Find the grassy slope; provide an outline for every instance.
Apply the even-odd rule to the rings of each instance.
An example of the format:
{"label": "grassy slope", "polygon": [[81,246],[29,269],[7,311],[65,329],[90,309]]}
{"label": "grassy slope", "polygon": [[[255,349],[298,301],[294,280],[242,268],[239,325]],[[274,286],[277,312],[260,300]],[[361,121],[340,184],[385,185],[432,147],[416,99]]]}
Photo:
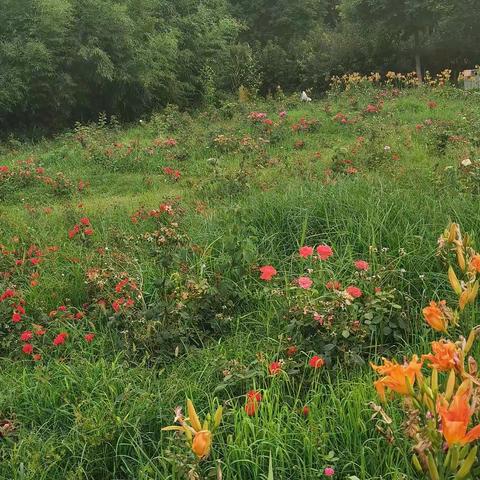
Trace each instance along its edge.
{"label": "grassy slope", "polygon": [[[466,129],[473,118],[478,123],[479,110],[474,99],[441,92],[417,91],[386,99],[382,112],[352,125],[341,125],[331,119],[339,111],[356,116],[376,93],[345,95],[327,101],[289,107],[288,125],[305,116],[321,120],[319,132],[304,134],[287,133],[267,149],[268,159],[251,156],[244,171],[245,183],[234,180],[242,159],[237,153],[219,153],[210,143],[216,133],[254,133],[244,111],[230,120],[202,116],[171,133],[190,156],[186,162],[169,163],[183,172],[180,182],[168,181],[159,168],[166,160],[153,156],[146,165],[114,173],[89,161],[79,144],[69,137],[4,154],[1,165],[34,155],[49,172],[63,171],[71,178],[89,180],[90,188],[80,196],[64,198],[52,195],[45,187],[34,186],[9,192],[0,207],[0,232],[7,245],[13,235],[28,244],[61,246],[60,253],[42,267],[41,287],[25,288],[26,302],[36,316],[63,303],[78,306],[89,299],[84,284],[84,269],[98,261],[92,252],[100,246],[124,253],[116,266],[141,272],[147,299],[154,298],[158,266],[146,249],[129,240],[140,231],[128,218],[141,205],[154,209],[163,200],[179,197],[183,209],[182,226],[194,244],[213,246],[202,260],[208,264],[221,256],[227,231],[238,237],[240,247],[247,236],[254,244],[255,264],[271,263],[284,272],[291,270],[290,258],[304,238],[307,244],[329,243],[334,246],[338,269],[353,258],[369,258],[369,245],[388,248],[398,267],[406,271],[395,280],[411,295],[412,328],[407,351],[429,339],[414,312],[441,287],[444,277],[434,258],[436,239],[449,220],[460,221],[466,230],[480,232],[480,220],[476,198],[441,180],[445,165],[455,165],[468,152],[459,147],[441,155],[427,143],[428,135],[414,130],[429,117],[438,125],[445,121]],[[221,366],[232,359],[249,364],[258,351],[275,352],[283,326],[274,306],[263,296],[249,298],[245,308],[238,307],[228,332],[200,349],[184,348],[174,362],[153,364],[151,358],[134,366],[115,346],[118,332],[104,323],[90,326],[98,334],[92,345],[80,344],[70,350],[68,360],[52,358],[35,367],[18,352],[3,351],[1,366],[0,417],[15,419],[16,435],[0,443],[0,477],[7,479],[167,479],[181,476],[171,458],[179,451],[170,434],[161,434],[160,427],[170,420],[172,407],[190,395],[202,409],[214,401],[214,391],[221,379]],[[243,395],[237,390],[219,393],[227,408],[213,456],[221,462],[225,479],[259,479],[267,477],[269,455],[273,456],[274,479],[319,479],[324,467],[335,462],[338,478],[387,479],[413,478],[401,432],[396,430],[396,443],[390,446],[375,430],[367,403],[375,398],[368,368],[351,369],[348,365],[321,373],[309,392],[297,391],[298,385],[282,377],[255,387],[266,388],[263,414],[250,419],[242,413]],[[353,144],[358,135],[372,136],[377,145],[389,145],[401,157],[395,164],[362,169],[359,174],[327,185],[322,181],[333,154]],[[67,240],[66,233],[83,214],[89,217],[96,230],[93,241],[84,245]],[[149,143],[160,134],[154,123],[112,134],[116,141]],[[283,106],[270,104],[255,107],[274,114]],[[308,403],[312,412],[306,420],[297,410]],[[292,146],[299,137],[307,143],[298,151]],[[439,106],[431,111],[426,103],[434,98]],[[43,206],[54,209],[48,216],[42,212]],[[70,257],[78,257],[81,263],[71,263]],[[328,457],[332,450],[339,461]],[[388,413],[399,415],[392,406]]]}

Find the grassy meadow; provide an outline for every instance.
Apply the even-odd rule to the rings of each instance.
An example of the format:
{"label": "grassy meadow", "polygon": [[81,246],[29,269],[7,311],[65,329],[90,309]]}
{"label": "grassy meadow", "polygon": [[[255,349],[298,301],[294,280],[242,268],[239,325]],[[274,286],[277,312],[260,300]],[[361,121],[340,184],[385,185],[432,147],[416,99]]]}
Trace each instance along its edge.
{"label": "grassy meadow", "polygon": [[[296,96],[237,103],[188,115],[171,107],[129,128],[102,116],[96,125],[81,125],[57,138],[30,144],[11,139],[0,146],[0,296],[0,338],[0,479],[19,480],[235,479],[306,480],[327,478],[333,468],[335,479],[401,480],[419,478],[411,463],[411,445],[402,422],[406,419],[398,398],[383,406],[390,423],[372,409],[381,404],[372,383],[377,377],[368,364],[385,356],[402,361],[403,357],[427,352],[436,335],[422,318],[422,310],[432,299],[454,301],[444,264],[437,254],[437,240],[451,221],[479,239],[480,106],[478,93],[449,88],[380,89],[369,86],[326,95],[324,99],[302,104]],[[172,423],[176,406],[190,398],[202,419],[223,405],[223,418],[214,435],[210,456],[199,463],[180,433],[160,430]],[[458,333],[466,335],[475,322],[475,307],[471,305]]]}

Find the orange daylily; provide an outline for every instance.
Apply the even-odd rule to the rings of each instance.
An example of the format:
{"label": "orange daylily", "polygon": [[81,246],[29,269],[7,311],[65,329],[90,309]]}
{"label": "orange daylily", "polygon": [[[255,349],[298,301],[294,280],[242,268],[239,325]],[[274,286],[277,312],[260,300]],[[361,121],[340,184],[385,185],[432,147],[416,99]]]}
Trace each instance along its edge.
{"label": "orange daylily", "polygon": [[379,366],[371,364],[372,368],[383,377],[376,381],[374,385],[380,398],[384,401],[386,400],[386,394],[385,390],[388,389],[401,395],[407,395],[410,393],[410,389],[414,384],[416,378],[421,378],[421,369],[424,361],[419,361],[417,356],[414,355],[411,361],[402,365],[384,358],[383,360],[384,364]]}
{"label": "orange daylily", "polygon": [[427,355],[422,355],[422,361],[428,360],[430,363],[429,367],[437,369],[439,371],[448,371],[457,367],[460,365],[459,352],[457,346],[453,342],[443,340],[436,342],[437,341],[432,342],[432,353]]}
{"label": "orange daylily", "polygon": [[480,255],[477,254],[472,257],[470,261],[470,265],[471,269],[477,271],[475,272],[480,272]]}
{"label": "orange daylily", "polygon": [[219,406],[214,416],[213,428],[209,429],[208,419],[202,424],[197,414],[194,406],[191,400],[187,399],[187,409],[189,417],[185,418],[180,407],[176,407],[174,423],[178,424],[162,428],[162,431],[179,431],[185,434],[192,450],[199,460],[206,458],[209,454],[211,449],[213,432],[220,424],[222,416],[222,407]]}
{"label": "orange daylily", "polygon": [[203,431],[196,432],[193,439],[192,446],[192,450],[198,458],[206,458],[209,454],[212,442],[212,433],[208,430],[201,430]]}
{"label": "orange daylily", "polygon": [[446,332],[448,324],[448,319],[445,313],[446,301],[442,300],[438,305],[435,301],[431,301],[429,306],[425,307],[423,310],[423,314],[426,321],[433,329],[437,331]]}
{"label": "orange daylily", "polygon": [[437,410],[441,418],[442,426],[442,433],[448,445],[451,446],[456,444],[463,445],[480,438],[480,425],[476,426],[467,433],[468,426],[470,422],[473,413],[473,409],[470,403],[470,399],[472,394],[472,385],[470,380],[465,380],[459,387],[450,404],[447,401],[443,396],[439,396],[437,400]]}

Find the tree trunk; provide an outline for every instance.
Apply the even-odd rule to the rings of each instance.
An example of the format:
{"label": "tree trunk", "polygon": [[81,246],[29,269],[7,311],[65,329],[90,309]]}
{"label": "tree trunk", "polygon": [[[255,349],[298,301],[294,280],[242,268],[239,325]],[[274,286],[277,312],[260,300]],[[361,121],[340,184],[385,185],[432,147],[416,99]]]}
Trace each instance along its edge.
{"label": "tree trunk", "polygon": [[420,38],[419,31],[416,31],[414,37],[415,62],[415,65],[417,77],[420,83],[424,82],[423,81],[423,77],[421,60],[420,49]]}

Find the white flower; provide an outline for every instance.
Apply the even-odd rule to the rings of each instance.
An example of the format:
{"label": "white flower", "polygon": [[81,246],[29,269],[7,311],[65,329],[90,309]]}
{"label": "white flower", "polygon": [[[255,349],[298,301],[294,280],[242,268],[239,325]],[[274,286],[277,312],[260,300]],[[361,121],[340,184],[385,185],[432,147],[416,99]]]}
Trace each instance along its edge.
{"label": "white flower", "polygon": [[391,147],[387,145],[385,145],[384,148],[385,151],[390,151],[391,149]]}
{"label": "white flower", "polygon": [[469,158],[465,158],[467,159],[462,160],[461,165],[462,163],[462,166],[466,167],[471,165],[472,163],[472,162]]}

